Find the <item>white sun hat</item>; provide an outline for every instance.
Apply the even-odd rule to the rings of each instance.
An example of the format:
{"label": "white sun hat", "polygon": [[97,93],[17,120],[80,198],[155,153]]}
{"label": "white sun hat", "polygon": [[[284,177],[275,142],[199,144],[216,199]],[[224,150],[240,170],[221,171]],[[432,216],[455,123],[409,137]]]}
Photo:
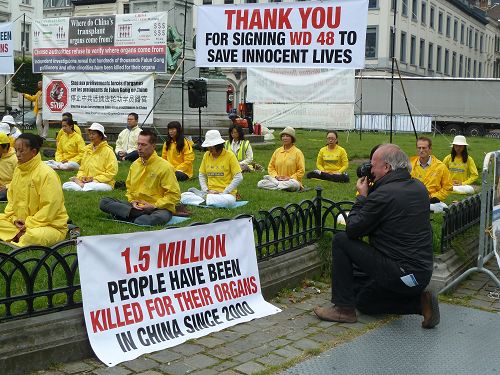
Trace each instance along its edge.
{"label": "white sun hat", "polygon": [[5,135],[10,135],[10,125],[8,123],[4,122],[0,122],[0,133],[7,134]]}
{"label": "white sun hat", "polygon": [[107,138],[106,134],[105,136],[105,131],[104,126],[99,123],[92,123],[88,130],[92,130],[101,132],[103,134],[104,138]]}
{"label": "white sun hat", "polygon": [[453,141],[452,144],[453,145],[461,145],[468,146],[468,144],[466,140],[465,136],[461,135],[456,135],[458,136],[455,136]]}
{"label": "white sun hat", "polygon": [[223,144],[225,142],[223,138],[221,136],[219,131],[217,130],[209,130],[205,135],[205,139],[203,143],[202,142],[202,147],[211,147],[219,144]]}
{"label": "white sun hat", "polygon": [[2,122],[5,123],[6,123],[10,125],[16,125],[16,123],[13,117],[14,116],[9,115],[5,115],[4,117],[3,115]]}

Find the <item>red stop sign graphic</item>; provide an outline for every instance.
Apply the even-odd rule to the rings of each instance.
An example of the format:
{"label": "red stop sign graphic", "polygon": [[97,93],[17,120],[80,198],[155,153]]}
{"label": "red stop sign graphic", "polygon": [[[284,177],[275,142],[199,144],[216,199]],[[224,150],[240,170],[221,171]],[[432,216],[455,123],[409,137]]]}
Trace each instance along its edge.
{"label": "red stop sign graphic", "polygon": [[68,103],[68,89],[64,82],[60,80],[53,80],[47,85],[44,96],[46,104],[50,111],[54,113],[62,113]]}

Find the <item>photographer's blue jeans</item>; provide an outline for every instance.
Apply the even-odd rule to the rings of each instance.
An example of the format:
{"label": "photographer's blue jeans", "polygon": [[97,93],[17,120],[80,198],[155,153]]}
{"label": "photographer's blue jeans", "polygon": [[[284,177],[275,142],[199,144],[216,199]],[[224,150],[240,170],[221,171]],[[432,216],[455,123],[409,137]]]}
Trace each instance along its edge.
{"label": "photographer's blue jeans", "polygon": [[[393,260],[385,256],[374,248],[363,241],[349,239],[345,232],[340,232],[335,235],[332,246],[332,302],[340,307],[356,308],[360,311],[367,314],[421,314],[420,296],[429,282],[431,277],[430,273],[407,269],[402,270],[401,266]],[[405,285],[400,277],[413,273],[419,285],[412,287]],[[354,276],[355,267],[364,272],[365,276]]]}

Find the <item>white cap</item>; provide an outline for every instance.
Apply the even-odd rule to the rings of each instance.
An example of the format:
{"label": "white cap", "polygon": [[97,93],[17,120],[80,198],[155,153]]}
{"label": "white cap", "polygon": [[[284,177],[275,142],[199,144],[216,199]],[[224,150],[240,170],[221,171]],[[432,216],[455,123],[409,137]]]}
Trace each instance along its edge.
{"label": "white cap", "polygon": [[16,123],[13,117],[14,116],[9,115],[5,115],[2,120],[2,122],[12,125],[16,125]]}
{"label": "white cap", "polygon": [[455,136],[453,141],[452,144],[453,145],[461,145],[468,146],[468,142],[467,144],[465,136],[461,135],[456,135],[458,136]]}
{"label": "white cap", "polygon": [[101,132],[106,139],[108,137],[105,135],[105,131],[104,126],[99,123],[92,123],[88,130],[92,130]]}
{"label": "white cap", "polygon": [[223,144],[225,142],[223,138],[221,136],[219,131],[217,130],[209,130],[205,135],[205,140],[202,144],[202,147],[211,147],[219,144]]}
{"label": "white cap", "polygon": [[4,122],[0,122],[0,133],[2,133],[8,135],[10,134],[10,126],[9,124]]}

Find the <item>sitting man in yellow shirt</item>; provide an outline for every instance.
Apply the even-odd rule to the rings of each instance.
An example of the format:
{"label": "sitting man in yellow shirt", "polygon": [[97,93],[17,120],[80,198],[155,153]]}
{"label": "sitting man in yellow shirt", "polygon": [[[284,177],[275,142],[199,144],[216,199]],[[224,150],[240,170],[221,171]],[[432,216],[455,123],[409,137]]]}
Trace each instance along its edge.
{"label": "sitting man in yellow shirt", "polygon": [[10,140],[8,136],[4,133],[0,133],[0,201],[5,201],[7,198],[7,189],[12,179],[15,168],[17,165],[17,159],[14,148],[10,144]]}
{"label": "sitting man in yellow shirt", "polygon": [[126,195],[128,202],[107,197],[100,200],[100,209],[120,220],[128,221],[138,225],[163,225],[169,222],[180,199],[180,189],[175,174],[175,170],[171,164],[157,155],[155,149],[158,135],[148,130],[143,130],[139,134],[137,143],[139,158],[131,164],[126,183],[127,191]]}
{"label": "sitting man in yellow shirt", "polygon": [[438,159],[432,154],[432,140],[426,137],[419,137],[416,144],[418,155],[411,158],[411,165],[412,167],[411,176],[421,181],[425,186],[429,194],[431,205],[438,203],[446,199],[453,186],[450,173],[447,167]]}

